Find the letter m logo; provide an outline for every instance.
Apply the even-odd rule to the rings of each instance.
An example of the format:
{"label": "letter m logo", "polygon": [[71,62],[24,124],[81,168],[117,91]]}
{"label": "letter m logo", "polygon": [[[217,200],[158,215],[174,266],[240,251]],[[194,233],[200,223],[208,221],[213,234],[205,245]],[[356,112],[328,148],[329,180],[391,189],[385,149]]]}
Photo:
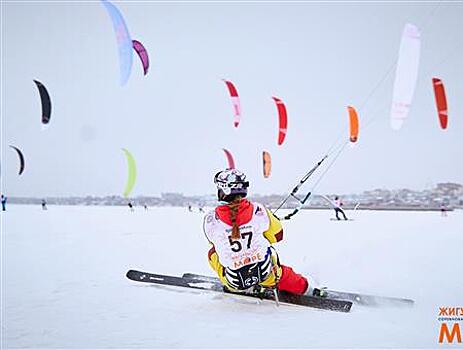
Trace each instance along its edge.
{"label": "letter m logo", "polygon": [[442,323],[440,328],[439,337],[439,343],[443,343],[445,338],[447,343],[453,343],[455,336],[458,343],[462,343],[462,339],[460,326],[459,323],[454,323],[451,332],[449,330],[447,323]]}

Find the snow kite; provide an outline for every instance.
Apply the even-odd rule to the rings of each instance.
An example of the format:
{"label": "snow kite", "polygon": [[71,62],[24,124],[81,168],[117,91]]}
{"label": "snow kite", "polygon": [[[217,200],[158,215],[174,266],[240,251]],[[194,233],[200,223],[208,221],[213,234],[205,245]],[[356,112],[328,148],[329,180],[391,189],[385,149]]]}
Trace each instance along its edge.
{"label": "snow kite", "polygon": [[37,87],[39,91],[41,101],[42,109],[42,115],[41,120],[42,124],[48,124],[50,120],[51,114],[51,102],[49,94],[47,90],[44,85],[40,82],[36,80],[33,80]]}
{"label": "snow kite", "polygon": [[226,156],[228,164],[228,169],[235,169],[235,163],[232,155],[227,149],[223,149],[224,152]]}
{"label": "snow kite", "polygon": [[264,178],[268,178],[270,176],[271,170],[271,157],[268,151],[263,151],[263,172]]}
{"label": "snow kite", "polygon": [[23,173],[25,166],[25,162],[23,154],[20,149],[14,146],[10,145],[10,147],[16,151],[18,155],[20,164],[19,167],[19,171],[18,175],[21,175]]}
{"label": "snow kite", "polygon": [[395,130],[399,130],[407,117],[413,97],[417,79],[418,73],[420,50],[420,33],[417,27],[411,24],[406,24],[403,33],[400,46],[393,92],[392,106],[391,111],[391,127]]}
{"label": "snow kite", "polygon": [[128,175],[125,189],[123,194],[125,198],[127,198],[132,190],[135,184],[137,173],[136,168],[136,164],[134,158],[131,153],[127,150],[123,148],[122,150],[123,150],[125,154],[127,159],[128,171]]}
{"label": "snow kite", "polygon": [[278,145],[282,145],[285,139],[287,131],[287,113],[286,108],[284,104],[280,99],[276,97],[272,97],[275,102],[277,106],[279,119],[279,126],[278,141]]}
{"label": "snow kite", "polygon": [[241,117],[241,112],[240,101],[238,93],[236,88],[232,82],[224,79],[222,79],[226,84],[229,91],[229,93],[231,97],[232,103],[234,110],[234,127],[238,127]]}
{"label": "snow kite", "polygon": [[324,195],[318,195],[328,202],[330,206],[334,209],[338,207],[338,205],[328,197]]}
{"label": "snow kite", "polygon": [[120,76],[120,84],[124,86],[127,82],[131,73],[133,56],[132,47],[132,41],[125,22],[123,17],[118,8],[106,0],[100,0],[105,7],[110,18],[112,22],[117,41],[119,54]]}
{"label": "snow kite", "polygon": [[350,142],[355,143],[358,139],[359,130],[359,126],[358,115],[354,107],[348,105],[347,110],[348,108],[349,118],[349,136]]}
{"label": "snow kite", "polygon": [[144,74],[145,76],[148,72],[149,66],[149,59],[147,51],[141,42],[140,42],[136,40],[132,40],[133,45],[133,49],[135,50],[139,57],[143,66]]}
{"label": "snow kite", "polygon": [[438,114],[440,125],[442,129],[446,129],[448,122],[448,113],[446,95],[444,85],[441,79],[437,78],[432,79],[433,84],[436,103]]}

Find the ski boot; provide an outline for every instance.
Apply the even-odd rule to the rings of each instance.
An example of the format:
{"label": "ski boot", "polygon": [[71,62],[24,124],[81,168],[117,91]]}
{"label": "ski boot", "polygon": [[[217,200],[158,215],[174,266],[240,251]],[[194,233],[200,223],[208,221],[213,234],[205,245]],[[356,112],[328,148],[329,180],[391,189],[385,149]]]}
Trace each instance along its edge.
{"label": "ski boot", "polygon": [[237,294],[248,294],[256,296],[262,299],[266,296],[269,292],[268,288],[263,287],[259,285],[255,285],[246,289],[238,290],[240,289],[233,289],[228,287],[224,285],[222,290],[226,293]]}
{"label": "ski boot", "polygon": [[324,298],[328,297],[328,294],[326,290],[326,287],[321,287],[323,288],[314,288],[312,292],[312,296],[318,297],[320,298]]}
{"label": "ski boot", "polygon": [[266,297],[268,298],[269,296],[274,294],[273,290],[275,289],[273,288],[264,287],[262,286],[257,284],[251,288],[253,294],[260,298],[260,299],[264,299]]}

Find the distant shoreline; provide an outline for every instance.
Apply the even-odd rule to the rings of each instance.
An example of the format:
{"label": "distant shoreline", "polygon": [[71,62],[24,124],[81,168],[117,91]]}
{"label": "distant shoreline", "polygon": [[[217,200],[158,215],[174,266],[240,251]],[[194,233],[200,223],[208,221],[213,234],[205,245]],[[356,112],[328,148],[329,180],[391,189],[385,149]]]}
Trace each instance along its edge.
{"label": "distant shoreline", "polygon": [[[433,207],[409,207],[405,206],[401,207],[396,207],[376,206],[360,206],[354,210],[360,211],[370,210],[373,211],[441,211],[441,208]],[[333,210],[332,208],[322,207],[316,206],[318,207],[305,207],[301,209],[308,210]],[[343,210],[353,211],[355,207],[343,207]],[[446,211],[454,211],[454,208],[446,208]]]}
{"label": "distant shoreline", "polygon": [[[442,209],[438,207],[426,207],[404,206],[373,206],[360,206],[356,209],[352,206],[344,206],[343,209],[347,211],[414,211],[427,212],[427,211],[438,212]],[[95,204],[73,203],[62,203],[48,202],[47,205],[67,206],[106,207],[104,206],[111,207],[116,206],[121,207],[125,207],[128,205],[124,203],[104,204]],[[182,205],[147,205],[148,208],[188,208],[188,205]],[[330,211],[334,209],[326,206],[305,206],[300,210],[325,210]],[[14,202],[14,201],[8,204],[21,205],[41,205],[41,202],[30,202],[26,203],[22,202]],[[280,210],[293,210],[297,207],[284,207]],[[448,207],[445,211],[451,212],[458,208]],[[134,207],[143,208],[143,205],[135,204]],[[268,208],[272,210],[277,208],[268,205]],[[201,206],[193,205],[194,209]],[[211,205],[205,205],[205,209]]]}

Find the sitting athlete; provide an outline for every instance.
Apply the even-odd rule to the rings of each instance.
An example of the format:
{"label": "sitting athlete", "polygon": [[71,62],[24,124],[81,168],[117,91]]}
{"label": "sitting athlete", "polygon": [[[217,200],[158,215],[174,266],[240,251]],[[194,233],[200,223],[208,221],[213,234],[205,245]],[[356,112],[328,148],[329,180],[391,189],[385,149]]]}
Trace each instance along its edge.
{"label": "sitting athlete", "polygon": [[320,296],[320,290],[316,288],[309,289],[308,279],[299,274],[295,273],[291,267],[280,264],[277,253],[271,245],[283,239],[283,230],[280,221],[268,210],[262,204],[251,202],[246,199],[249,183],[243,173],[235,169],[227,169],[216,174],[214,179],[218,192],[218,200],[223,203],[205,216],[204,221],[204,231],[207,238],[212,245],[208,254],[210,266],[215,270],[223,285],[231,291],[241,291],[254,287],[275,288],[279,291],[284,291],[296,294],[311,294]]}

